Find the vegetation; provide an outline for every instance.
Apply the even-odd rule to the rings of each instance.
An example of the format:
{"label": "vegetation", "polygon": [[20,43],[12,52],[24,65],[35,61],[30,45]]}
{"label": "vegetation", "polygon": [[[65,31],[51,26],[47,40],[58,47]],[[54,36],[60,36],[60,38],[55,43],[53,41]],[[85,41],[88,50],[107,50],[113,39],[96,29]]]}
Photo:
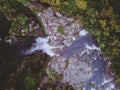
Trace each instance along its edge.
{"label": "vegetation", "polygon": [[47,3],[51,6],[58,10],[60,10],[60,6],[61,2],[60,0],[38,0],[44,3]]}
{"label": "vegetation", "polygon": [[[112,73],[113,71],[118,82],[120,82],[120,48],[120,21],[120,10],[119,12],[120,7],[120,5],[119,7],[120,1],[118,0],[68,0],[37,0],[39,1],[43,3],[47,3],[48,4],[55,9],[69,16],[74,18],[84,25],[84,28],[94,35],[102,50],[105,55],[107,56],[108,60],[112,62],[111,67]],[[16,57],[15,58],[16,52],[16,46],[8,44],[3,41],[0,41],[0,79],[2,83],[0,83],[0,90],[35,90],[36,88],[42,80],[44,75],[45,75],[45,70],[48,60],[49,56],[48,59],[45,54],[40,55],[36,54],[29,56],[20,58]],[[36,16],[34,12],[34,10],[30,10],[27,6],[29,3],[36,0],[0,0],[0,25],[2,23],[1,22],[5,22],[2,29],[6,29],[5,25],[9,27],[7,27],[7,32],[5,32],[5,33],[6,39],[9,35],[18,38],[18,37],[24,41],[27,39],[22,37],[21,29],[24,29],[24,33],[25,35],[29,35],[29,29],[28,25],[31,17],[35,17],[37,18],[39,23],[40,23],[40,21]],[[64,34],[64,31],[62,27],[58,28],[59,33]],[[54,79],[54,75],[53,77],[54,72],[51,72],[49,76],[52,79]],[[8,19],[10,21],[9,24],[5,21],[3,21]],[[61,74],[60,76],[55,78],[62,78]],[[50,85],[48,90],[52,90],[52,87],[51,89]],[[25,11],[29,11],[30,16],[28,16],[28,12]],[[3,16],[7,18],[3,20]],[[2,35],[1,30],[0,31],[0,35]],[[69,86],[69,90],[72,90]],[[9,30],[9,34],[6,34],[8,32]]]}
{"label": "vegetation", "polygon": [[57,31],[61,34],[64,35],[65,34],[64,31],[63,27],[59,26]]}
{"label": "vegetation", "polygon": [[14,20],[13,18],[13,22],[11,28],[9,32],[11,33],[9,34],[13,34],[10,36],[22,36],[23,32],[25,33],[25,34],[29,32],[28,23],[28,17],[23,14],[19,14]]}

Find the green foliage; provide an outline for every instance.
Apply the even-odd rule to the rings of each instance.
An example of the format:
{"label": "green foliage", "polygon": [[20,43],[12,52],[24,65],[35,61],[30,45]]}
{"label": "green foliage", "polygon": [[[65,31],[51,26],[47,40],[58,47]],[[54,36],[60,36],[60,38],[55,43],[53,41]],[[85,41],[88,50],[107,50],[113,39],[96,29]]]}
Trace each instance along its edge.
{"label": "green foliage", "polygon": [[63,27],[59,26],[57,31],[61,34],[64,35],[65,35]]}
{"label": "green foliage", "polygon": [[61,1],[61,5],[60,10],[64,13],[65,13],[70,16],[75,15],[78,11],[79,13],[79,8],[77,6],[75,1],[73,0],[63,0],[65,1]]}
{"label": "green foliage", "polygon": [[81,9],[85,10],[87,6],[87,2],[84,0],[75,0],[77,6]]}
{"label": "green foliage", "polygon": [[120,84],[120,76],[118,79],[117,77],[117,82],[119,82]]}
{"label": "green foliage", "polygon": [[49,74],[48,75],[48,76],[51,80],[52,82],[60,80],[63,78],[63,74],[56,74],[58,73],[53,70],[51,70]]}
{"label": "green foliage", "polygon": [[23,30],[25,34],[29,33],[28,22],[28,17],[23,14],[19,14],[14,20],[11,27],[10,31],[10,35],[11,34],[14,36],[22,36],[22,32],[23,34],[22,30]]}
{"label": "green foliage", "polygon": [[51,80],[55,80],[55,76],[56,72],[52,70],[51,70],[48,76]]}
{"label": "green foliage", "polygon": [[57,80],[61,80],[63,78],[63,74],[59,74],[57,77]]}
{"label": "green foliage", "polygon": [[60,6],[61,4],[60,0],[38,0],[41,1],[43,3],[48,3],[49,5],[57,10],[60,10]]}
{"label": "green foliage", "polygon": [[19,14],[16,19],[17,19],[16,22],[18,20],[22,26],[26,26],[26,22],[28,19],[25,15],[21,14]]}
{"label": "green foliage", "polygon": [[26,76],[25,79],[24,84],[25,82],[26,89],[24,90],[33,90],[35,87],[35,78],[31,76]]}
{"label": "green foliage", "polygon": [[26,6],[28,4],[33,1],[36,1],[34,0],[16,0]]}
{"label": "green foliage", "polygon": [[[45,75],[45,72],[48,61],[47,57],[44,55],[39,56],[38,54],[34,54],[36,55],[28,56],[24,58],[22,63],[20,63],[19,67],[16,69],[18,69],[16,75],[14,79],[15,83],[15,90],[19,87],[19,90],[24,90],[22,89],[27,90],[36,90],[42,80]],[[25,66],[24,67],[22,70],[21,66]],[[22,84],[19,84],[20,83]]]}
{"label": "green foliage", "polygon": [[0,11],[2,11],[5,15],[7,17],[10,19],[13,19],[14,17],[13,12],[14,14],[17,10],[17,12],[20,11],[25,10],[25,9],[24,5],[16,0],[0,0]]}

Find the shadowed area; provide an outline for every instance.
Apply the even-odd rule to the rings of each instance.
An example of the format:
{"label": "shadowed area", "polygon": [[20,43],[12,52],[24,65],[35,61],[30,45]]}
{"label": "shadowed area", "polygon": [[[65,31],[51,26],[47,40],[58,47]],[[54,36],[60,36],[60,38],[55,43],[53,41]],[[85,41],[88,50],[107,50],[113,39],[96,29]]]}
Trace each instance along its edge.
{"label": "shadowed area", "polygon": [[0,12],[0,39],[2,39],[2,41],[5,37],[5,36],[9,35],[9,30],[11,26],[10,20],[9,22],[7,19],[1,11]]}

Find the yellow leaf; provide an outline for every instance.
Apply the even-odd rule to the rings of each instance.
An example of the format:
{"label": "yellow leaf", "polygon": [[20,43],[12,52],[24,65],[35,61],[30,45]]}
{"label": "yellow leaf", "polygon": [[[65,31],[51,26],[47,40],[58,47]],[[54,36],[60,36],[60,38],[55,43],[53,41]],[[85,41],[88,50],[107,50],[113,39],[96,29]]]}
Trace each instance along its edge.
{"label": "yellow leaf", "polygon": [[102,28],[105,29],[106,27],[106,20],[99,20],[99,22]]}
{"label": "yellow leaf", "polygon": [[87,2],[83,0],[74,0],[76,1],[76,5],[81,9],[85,10],[87,6]]}

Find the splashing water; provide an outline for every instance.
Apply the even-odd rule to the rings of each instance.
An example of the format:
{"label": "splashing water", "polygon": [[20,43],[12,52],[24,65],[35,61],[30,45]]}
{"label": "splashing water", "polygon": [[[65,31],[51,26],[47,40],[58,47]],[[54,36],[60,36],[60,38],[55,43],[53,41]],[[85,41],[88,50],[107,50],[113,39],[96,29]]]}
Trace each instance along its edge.
{"label": "splashing water", "polygon": [[83,30],[79,32],[79,36],[84,36],[88,34],[88,33],[84,28]]}
{"label": "splashing water", "polygon": [[35,43],[33,43],[32,47],[29,49],[25,51],[22,51],[23,56],[24,55],[28,55],[33,53],[37,51],[42,51],[42,52],[47,54],[47,55],[51,56],[51,57],[55,55],[55,53],[51,50],[56,47],[52,46],[51,47],[48,43],[49,39],[49,37],[44,37],[46,38],[41,37],[37,37],[35,40]]}

